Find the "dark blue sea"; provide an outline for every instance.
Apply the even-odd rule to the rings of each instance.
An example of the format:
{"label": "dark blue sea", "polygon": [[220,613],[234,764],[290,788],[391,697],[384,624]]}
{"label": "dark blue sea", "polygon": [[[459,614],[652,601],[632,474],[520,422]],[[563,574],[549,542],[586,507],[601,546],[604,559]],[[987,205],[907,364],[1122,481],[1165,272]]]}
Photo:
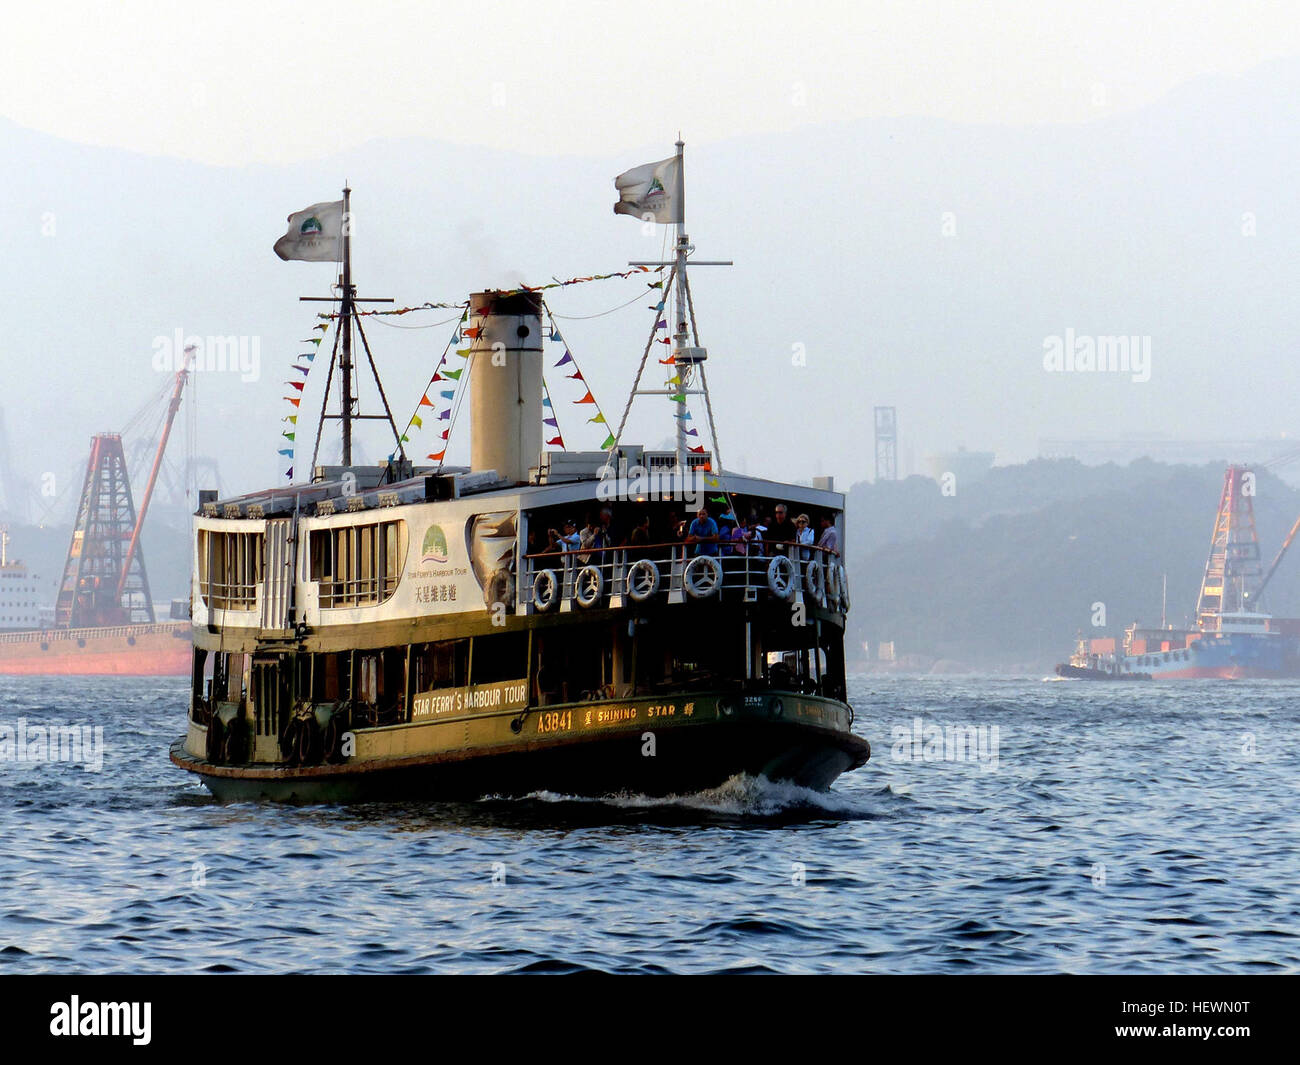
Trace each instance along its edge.
{"label": "dark blue sea", "polygon": [[711,792],[662,801],[627,794],[592,800],[553,794],[455,804],[328,806],[222,805],[167,760],[167,745],[184,731],[185,682],[155,679],[3,680],[0,725],[102,724],[105,748],[99,772],[66,762],[0,761],[0,973],[75,972],[411,973],[510,972],[1244,973],[1300,970],[1300,683],[1230,682],[1113,685],[979,677],[870,678],[852,682],[857,728],[873,745],[872,761],[823,794],[741,778]]}

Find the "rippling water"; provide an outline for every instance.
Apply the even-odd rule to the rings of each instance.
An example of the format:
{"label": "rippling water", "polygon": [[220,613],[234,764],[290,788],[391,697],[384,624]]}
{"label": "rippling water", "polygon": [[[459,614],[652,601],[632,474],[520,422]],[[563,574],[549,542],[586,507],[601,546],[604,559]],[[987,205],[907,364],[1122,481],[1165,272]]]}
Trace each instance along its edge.
{"label": "rippling water", "polygon": [[[103,724],[107,751],[99,774],[67,764],[0,763],[0,972],[427,972],[573,971],[1184,972],[1296,971],[1300,964],[1300,832],[1297,724],[1300,684],[1284,682],[1107,685],[966,677],[859,679],[850,686],[859,730],[873,745],[873,760],[825,794],[738,778],[711,792],[667,801],[628,796],[586,801],[553,794],[475,803],[296,807],[216,804],[193,778],[170,766],[165,749],[184,727],[184,681],[4,679],[0,722]],[[984,760],[944,760],[940,744],[911,744],[915,718],[925,725],[985,728]]]}

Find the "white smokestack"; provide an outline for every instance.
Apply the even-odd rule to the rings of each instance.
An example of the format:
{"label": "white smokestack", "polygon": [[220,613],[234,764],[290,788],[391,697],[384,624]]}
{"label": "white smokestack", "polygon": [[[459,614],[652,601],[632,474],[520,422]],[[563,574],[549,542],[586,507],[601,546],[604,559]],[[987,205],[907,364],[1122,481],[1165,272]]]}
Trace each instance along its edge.
{"label": "white smokestack", "polygon": [[542,298],[538,292],[480,292],[470,296],[470,326],[480,331],[472,341],[470,359],[471,435],[471,467],[473,471],[494,470],[508,480],[518,483],[527,482],[529,468],[537,463],[542,447]]}

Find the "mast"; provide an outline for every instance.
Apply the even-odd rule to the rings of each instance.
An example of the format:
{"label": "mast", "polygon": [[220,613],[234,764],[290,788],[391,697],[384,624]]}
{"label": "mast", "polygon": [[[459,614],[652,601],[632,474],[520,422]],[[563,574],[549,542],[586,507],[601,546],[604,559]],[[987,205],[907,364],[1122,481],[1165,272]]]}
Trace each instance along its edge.
{"label": "mast", "polygon": [[[681,357],[688,342],[687,327],[686,266],[688,247],[688,237],[685,231],[684,176],[684,144],[680,137],[676,143],[676,194],[678,209],[675,256],[676,268],[676,301],[677,321],[674,339],[674,367],[680,380],[680,392],[686,395],[691,382],[692,366]],[[677,417],[675,435],[675,465],[678,470],[685,470],[686,436],[684,419]]]}
{"label": "mast", "polygon": [[[357,296],[351,269],[351,238],[350,187],[344,182],[341,231],[342,261],[338,296],[319,297],[301,296],[300,301],[339,302],[338,331],[323,398],[311,466],[316,464],[324,422],[333,419],[341,420],[342,466],[352,466],[353,449],[352,444],[353,422],[359,420],[382,420],[388,423],[396,442],[396,454],[405,459],[404,446],[389,405],[357,309],[358,303],[393,303],[393,298],[361,298]],[[359,335],[364,353],[385,413],[369,415],[359,412],[359,397],[354,390],[355,364],[353,357],[353,328]],[[328,413],[329,394],[336,365],[340,376],[340,407],[338,415]]]}
{"label": "mast", "polygon": [[179,407],[191,357],[194,346],[184,348],[181,368],[177,372],[172,395],[169,403],[162,434],[154,457],[149,476],[121,568],[116,591],[116,598],[120,601],[125,589],[131,565],[138,543],[174,420]]}
{"label": "mast", "polygon": [[352,420],[355,402],[353,393],[352,334],[355,291],[351,279],[350,246],[350,188],[346,183],[343,192],[342,245],[343,258],[341,286],[340,325],[342,329],[340,372],[342,435],[342,464],[346,467],[352,466]]}

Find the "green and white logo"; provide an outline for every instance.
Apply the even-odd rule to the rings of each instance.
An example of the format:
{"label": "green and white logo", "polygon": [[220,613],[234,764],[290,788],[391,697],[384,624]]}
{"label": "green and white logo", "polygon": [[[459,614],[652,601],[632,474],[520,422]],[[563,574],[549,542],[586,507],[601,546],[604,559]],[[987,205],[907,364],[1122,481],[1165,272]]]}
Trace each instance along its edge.
{"label": "green and white logo", "polygon": [[422,564],[438,564],[447,563],[449,556],[446,535],[439,524],[431,524],[426,531],[423,539],[421,560]]}
{"label": "green and white logo", "polygon": [[307,236],[320,235],[323,231],[322,225],[315,216],[310,216],[300,225],[300,236]]}

